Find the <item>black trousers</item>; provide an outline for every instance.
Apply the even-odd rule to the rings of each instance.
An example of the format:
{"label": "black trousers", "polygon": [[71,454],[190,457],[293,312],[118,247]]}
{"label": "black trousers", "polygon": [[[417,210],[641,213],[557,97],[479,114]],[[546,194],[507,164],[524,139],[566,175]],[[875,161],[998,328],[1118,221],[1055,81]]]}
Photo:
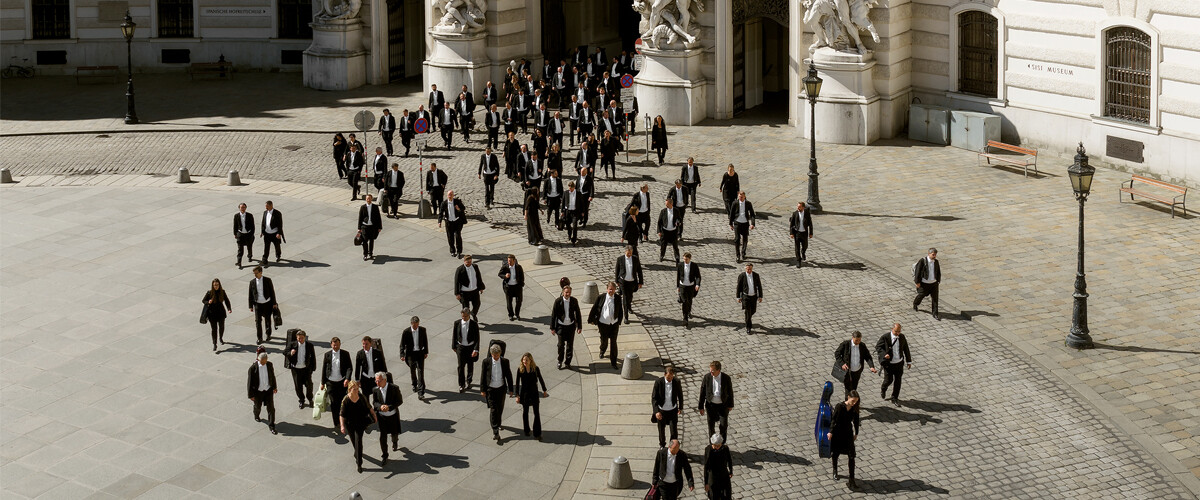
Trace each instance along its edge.
{"label": "black trousers", "polygon": [[[848,479],[853,480],[855,476],[855,453],[850,453],[846,454],[848,461],[849,472]],[[838,465],[838,460],[841,453],[833,453],[831,456],[834,474],[837,475]]]}
{"label": "black trousers", "polygon": [[470,383],[473,378],[474,364],[472,361],[472,347],[463,346],[461,344],[456,347],[457,359],[457,370],[458,380],[460,387],[469,387]]}
{"label": "black trousers", "polygon": [[634,293],[638,290],[638,283],[635,281],[626,281],[618,277],[625,314],[627,320],[632,314],[632,302]]}
{"label": "black trousers", "polygon": [[353,448],[353,452],[356,463],[357,466],[361,467],[363,460],[363,436],[366,428],[348,428],[347,431],[348,436]]}
{"label": "black trousers", "polygon": [[561,196],[549,197],[546,198],[547,223],[551,223],[551,216],[553,216],[553,221],[556,228],[561,229],[561,205],[562,197]]}
{"label": "black trousers", "polygon": [[569,126],[569,144],[574,147],[576,137],[580,128],[579,129],[578,119],[568,120]]}
{"label": "black trousers", "polygon": [[405,149],[405,156],[408,156],[409,152],[411,148],[411,141],[413,137],[414,133],[405,132],[401,132],[401,142]]}
{"label": "black trousers", "polygon": [[588,135],[592,133],[594,126],[593,124],[587,124],[581,123],[579,126],[579,136],[581,144],[586,139]]}
{"label": "black trousers", "polygon": [[710,500],[732,500],[732,492],[730,487],[726,486],[712,486],[708,492]]}
{"label": "black trousers", "polygon": [[[610,363],[613,367],[617,367],[617,338],[619,331],[619,323],[615,323],[611,325],[607,325],[601,322],[597,324],[600,337],[600,345],[601,359],[608,350]],[[608,349],[611,342],[611,350]]]}
{"label": "black trousers", "polygon": [[749,223],[735,223],[735,239],[734,241],[735,253],[737,257],[741,258],[745,256],[748,244]]}
{"label": "black trousers", "polygon": [[453,130],[452,126],[444,126],[440,128],[440,133],[446,147],[448,150],[451,146],[453,138]]}
{"label": "black trousers", "polygon": [[939,314],[938,303],[938,283],[921,283],[913,303],[914,309],[919,306],[925,296],[931,296],[932,300],[932,314],[936,316]]}
{"label": "black trousers", "polygon": [[236,236],[236,240],[238,245],[237,260],[238,265],[241,265],[244,254],[248,260],[252,260],[254,255],[253,250],[253,246],[255,238],[253,232],[248,233],[241,233]]}
{"label": "black trousers", "polygon": [[692,310],[693,300],[697,292],[694,283],[693,285],[681,286],[679,288],[679,293],[682,300],[681,304],[682,306],[682,311],[684,319],[690,319]]}
{"label": "black trousers", "polygon": [[255,309],[256,337],[259,343],[263,342],[263,324],[266,323],[266,336],[269,340],[273,327],[273,313],[272,308],[264,304],[256,304]]}
{"label": "black trousers", "polygon": [[420,353],[416,353],[407,357],[406,363],[410,369],[410,374],[412,386],[414,390],[418,395],[423,396],[426,388],[424,375],[425,363],[425,357]]}
{"label": "black trousers", "polygon": [[489,127],[487,130],[487,140],[485,144],[490,147],[494,150],[498,147],[499,127],[491,128]]}
{"label": "black trousers", "polygon": [[345,381],[331,381],[325,386],[329,400],[329,411],[332,416],[334,427],[339,429],[340,425],[340,417],[341,403],[347,393],[347,388],[343,385]]}
{"label": "black trousers", "polygon": [[476,317],[481,304],[480,293],[477,289],[476,291],[460,291],[460,303],[463,309],[469,308],[471,310],[472,318],[477,319]]}
{"label": "black trousers", "polygon": [[757,309],[758,297],[754,296],[744,295],[742,299],[742,306],[744,314],[745,325],[748,331],[752,326],[752,318]]}
{"label": "black trousers", "polygon": [[517,285],[512,285],[504,284],[504,291],[506,298],[506,305],[509,316],[520,316],[520,311],[523,299],[523,289]]}
{"label": "black trousers", "polygon": [[219,340],[223,343],[224,324],[225,320],[224,319],[216,320],[210,318],[208,321],[209,322],[212,336],[212,342],[215,347]]}
{"label": "black trousers", "polygon": [[360,396],[369,402],[372,398],[373,394],[373,390],[362,390],[362,388],[370,387],[373,388],[377,386],[374,377],[363,377],[359,379],[360,385]]}
{"label": "black trousers", "polygon": [[362,248],[364,257],[368,256],[373,254],[374,243],[379,231],[373,227],[364,227],[362,230],[363,239],[362,244]]}
{"label": "black trousers", "polygon": [[578,239],[578,235],[580,219],[581,217],[577,210],[575,211],[563,208],[564,218],[563,223],[566,227],[567,234],[572,244],[576,243]]}
{"label": "black trousers", "polygon": [[856,371],[847,371],[847,374],[843,382],[846,394],[857,389],[863,370],[863,369]]}
{"label": "black trousers", "polygon": [[459,125],[464,137],[464,142],[469,142],[469,136],[473,123],[473,116],[470,114],[466,114],[464,115],[460,115],[459,121]]}
{"label": "black trousers", "polygon": [[677,477],[675,483],[670,483],[660,482],[658,486],[658,490],[661,500],[677,500],[682,491],[684,486],[682,477]]}
{"label": "black trousers", "polygon": [[395,425],[394,432],[380,432],[378,437],[381,450],[381,457],[386,460],[389,456],[387,445],[388,437],[391,437],[391,441],[394,447],[398,444],[399,428],[399,419],[398,414],[390,417],[381,415],[378,415],[378,419],[382,422],[385,419],[393,418],[393,425]]}
{"label": "black trousers", "polygon": [[281,255],[281,240],[277,232],[274,234],[270,233],[263,233],[263,240],[264,252],[263,257],[260,262],[265,263],[269,258],[271,246],[273,246],[275,250],[276,260],[280,259]]}
{"label": "black trousers", "polygon": [[490,206],[494,204],[495,188],[498,181],[498,174],[493,175],[485,174],[483,179],[485,187],[485,205]]}
{"label": "black trousers", "polygon": [[670,440],[678,439],[678,416],[679,408],[671,410],[661,410],[662,418],[657,421],[659,437],[659,444],[660,448],[666,446],[667,441],[666,430],[669,425],[670,429]]}
{"label": "black trousers", "polygon": [[345,177],[346,172],[345,163],[344,157],[336,155],[334,157],[337,170],[340,179],[341,178]]}
{"label": "black trousers", "polygon": [[662,164],[664,160],[665,154],[667,150],[667,148],[663,147],[659,148],[656,148],[656,152],[658,156],[659,162],[659,164]]}
{"label": "black trousers", "polygon": [[[386,187],[386,198],[385,202],[390,209],[390,213],[395,216],[398,212],[398,206],[401,195],[401,187]],[[387,211],[385,208],[385,214]]]}
{"label": "black trousers", "polygon": [[805,260],[808,246],[808,232],[802,232],[800,233],[796,233],[794,239],[794,243],[797,260],[801,262]]}
{"label": "black trousers", "polygon": [[429,189],[431,208],[432,214],[438,214],[442,207],[444,199],[444,186],[436,186]]}
{"label": "black trousers", "polygon": [[385,144],[387,155],[393,155],[393,143],[394,131],[380,131],[381,137]]}
{"label": "black trousers", "polygon": [[352,190],[352,199],[357,199],[360,189],[360,185],[362,170],[361,168],[352,168],[347,171],[347,182]]}
{"label": "black trousers", "polygon": [[722,191],[722,200],[724,204],[725,210],[724,214],[728,214],[731,205],[733,201],[737,199],[737,193],[735,192]]}
{"label": "black trousers", "polygon": [[726,443],[728,442],[728,436],[727,432],[728,424],[728,408],[723,405],[716,405],[705,401],[705,408],[708,426],[708,435],[711,436],[714,432],[714,428],[720,432]]}
{"label": "black trousers", "polygon": [[678,241],[678,231],[664,231],[660,240],[660,261],[664,257],[667,246],[670,245],[673,249],[675,262],[679,262],[680,256]]}
{"label": "black trousers", "polygon": [[262,406],[266,405],[269,426],[273,428],[275,425],[275,408],[273,398],[273,392],[269,390],[267,391],[255,391],[253,412],[256,419],[260,419],[261,410]]}
{"label": "black trousers", "polygon": [[559,364],[570,364],[573,358],[573,345],[576,329],[576,325],[556,325],[555,328],[557,339],[557,351],[558,353],[557,360]]}
{"label": "black trousers", "polygon": [[640,234],[643,240],[648,240],[651,221],[651,214],[648,212],[639,212],[636,219]]}
{"label": "black trousers", "polygon": [[462,227],[461,222],[448,222],[446,225],[446,236],[449,248],[451,253],[457,255],[463,253],[463,246],[461,232]]}
{"label": "black trousers", "polygon": [[307,398],[308,402],[313,400],[313,386],[312,375],[315,367],[307,367],[302,369],[292,368],[291,372],[296,394],[300,404],[304,403]]}
{"label": "black trousers", "polygon": [[501,419],[506,396],[505,386],[495,388],[487,388],[487,402],[489,410],[489,419],[491,427],[494,433],[498,433],[501,426]]}
{"label": "black trousers", "polygon": [[684,208],[690,207],[693,211],[697,210],[696,200],[698,183],[690,183],[684,182],[683,184],[687,189],[687,194],[685,197],[685,204]]}
{"label": "black trousers", "polygon": [[615,159],[615,154],[610,156],[605,154],[601,159],[600,164],[601,164],[601,168],[605,174],[611,176],[615,177],[616,172]]}
{"label": "black trousers", "polygon": [[881,398],[885,398],[888,386],[892,385],[891,399],[897,399],[900,391],[904,367],[904,363],[883,363],[884,375],[883,382],[881,388]]}
{"label": "black trousers", "polygon": [[540,437],[542,433],[540,414],[540,398],[535,395],[535,397],[529,398],[522,398],[521,403],[523,407],[523,429],[526,435],[530,433],[529,413],[532,408],[534,417],[532,432],[535,437]]}

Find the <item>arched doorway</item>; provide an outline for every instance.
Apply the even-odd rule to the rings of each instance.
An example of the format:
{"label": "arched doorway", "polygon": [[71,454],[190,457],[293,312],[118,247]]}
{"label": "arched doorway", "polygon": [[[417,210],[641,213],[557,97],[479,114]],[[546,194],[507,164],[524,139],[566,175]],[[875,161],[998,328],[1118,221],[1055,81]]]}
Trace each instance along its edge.
{"label": "arched doorway", "polygon": [[733,101],[735,116],[751,109],[756,117],[776,121],[786,122],[789,103],[789,34],[787,26],[770,17],[756,17],[733,25]]}
{"label": "arched doorway", "polygon": [[578,48],[593,53],[599,48],[603,48],[610,61],[623,50],[632,52],[635,40],[639,37],[638,25],[641,16],[632,9],[630,0],[541,0],[542,35],[542,54],[552,61],[568,59],[573,49]]}

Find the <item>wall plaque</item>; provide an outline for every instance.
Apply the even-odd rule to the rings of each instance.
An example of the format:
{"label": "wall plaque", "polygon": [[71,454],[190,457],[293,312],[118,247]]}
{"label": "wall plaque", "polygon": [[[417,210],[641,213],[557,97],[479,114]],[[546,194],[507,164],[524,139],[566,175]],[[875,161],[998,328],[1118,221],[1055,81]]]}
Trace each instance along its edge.
{"label": "wall plaque", "polygon": [[1110,157],[1141,163],[1144,161],[1144,143],[1142,142],[1107,135],[1106,155]]}
{"label": "wall plaque", "polygon": [[264,16],[268,16],[271,9],[264,7],[203,7],[201,10],[201,16],[224,17],[238,17],[249,16],[253,17]]}

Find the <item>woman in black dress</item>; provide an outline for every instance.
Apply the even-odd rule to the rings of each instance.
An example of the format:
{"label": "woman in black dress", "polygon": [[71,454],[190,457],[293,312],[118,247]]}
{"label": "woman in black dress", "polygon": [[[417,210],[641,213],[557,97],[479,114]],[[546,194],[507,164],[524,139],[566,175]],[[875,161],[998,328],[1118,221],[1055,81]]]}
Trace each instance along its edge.
{"label": "woman in black dress", "polygon": [[[203,303],[208,305],[206,317],[211,329],[213,347],[213,351],[216,352],[218,339],[223,346],[224,323],[228,313],[232,312],[230,301],[218,278],[214,279],[211,284],[211,288],[206,294],[202,300]],[[222,309],[222,303],[225,305]]]}
{"label": "woman in black dress", "polygon": [[344,136],[340,133],[336,133],[332,143],[333,151],[333,155],[336,163],[338,175],[340,179],[344,178],[346,174],[345,162],[344,159],[349,146]]}
{"label": "woman in black dress", "polygon": [[723,175],[719,188],[721,192],[727,214],[731,203],[737,198],[737,194],[740,190],[740,183],[738,175],[735,171],[733,164],[729,164],[727,173]]}
{"label": "woman in black dress", "polygon": [[654,120],[651,131],[651,137],[652,141],[651,148],[657,152],[660,166],[663,163],[665,154],[668,148],[667,138],[667,134],[664,121],[661,115],[657,115]]}
{"label": "woman in black dress", "polygon": [[348,392],[340,406],[341,431],[348,436],[354,448],[354,455],[358,472],[362,473],[363,435],[365,431],[376,419],[373,407],[367,402],[367,398],[360,393],[360,382],[352,379],[347,387]]}
{"label": "woman in black dress", "polygon": [[526,225],[528,240],[531,245],[539,245],[542,241],[544,236],[541,228],[540,217],[540,211],[539,188],[533,187],[527,191],[524,203],[524,217]]}
{"label": "woman in black dress", "polygon": [[[524,435],[530,436],[529,411],[532,406],[534,414],[533,435],[541,442],[540,397],[548,397],[547,389],[539,369],[530,353],[525,353],[521,358],[516,378],[515,391],[517,398],[517,403],[522,405],[523,413]],[[542,389],[540,395],[537,389],[539,383]]]}
{"label": "woman in black dress", "polygon": [[838,455],[847,455],[849,464],[849,473],[847,486],[853,490],[857,487],[854,479],[855,459],[855,441],[860,428],[859,407],[860,398],[857,391],[850,391],[847,395],[845,401],[837,404],[832,411],[831,427],[828,435],[830,440],[832,461],[835,480],[838,479]]}
{"label": "woman in black dress", "polygon": [[628,207],[626,216],[623,221],[621,228],[621,243],[625,243],[633,248],[634,255],[638,256],[638,244],[641,238],[641,234],[637,219],[639,211],[639,207],[635,205]]}

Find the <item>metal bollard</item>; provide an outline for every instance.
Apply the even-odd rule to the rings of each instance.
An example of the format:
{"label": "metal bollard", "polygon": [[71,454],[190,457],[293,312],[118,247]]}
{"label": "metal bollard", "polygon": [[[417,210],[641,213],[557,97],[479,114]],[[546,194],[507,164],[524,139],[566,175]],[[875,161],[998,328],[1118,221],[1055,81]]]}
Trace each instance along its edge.
{"label": "metal bollard", "polygon": [[599,296],[598,284],[594,281],[588,281],[585,285],[580,300],[584,303],[595,303]]}
{"label": "metal bollard", "polygon": [[432,211],[432,207],[430,202],[425,199],[420,199],[417,214],[418,218],[423,219],[430,218],[434,218]]}
{"label": "metal bollard", "polygon": [[15,183],[10,171],[8,168],[0,168],[0,184],[4,184]]}
{"label": "metal bollard", "polygon": [[621,378],[629,380],[636,380],[642,378],[643,374],[640,359],[637,353],[631,353],[633,352],[625,354],[624,363],[622,367]]}
{"label": "metal bollard", "polygon": [[633,484],[633,480],[630,465],[627,459],[622,456],[617,456],[613,461],[608,480],[608,487],[616,489],[625,489],[630,488]]}
{"label": "metal bollard", "polygon": [[181,167],[178,172],[178,178],[177,183],[191,183],[191,181],[188,169],[185,167]]}
{"label": "metal bollard", "polygon": [[228,172],[227,183],[228,186],[238,186],[242,185],[240,180],[240,176],[237,170],[233,170]]}
{"label": "metal bollard", "polygon": [[544,245],[538,245],[535,256],[533,262],[536,265],[548,265],[551,263],[550,254],[548,246]]}

